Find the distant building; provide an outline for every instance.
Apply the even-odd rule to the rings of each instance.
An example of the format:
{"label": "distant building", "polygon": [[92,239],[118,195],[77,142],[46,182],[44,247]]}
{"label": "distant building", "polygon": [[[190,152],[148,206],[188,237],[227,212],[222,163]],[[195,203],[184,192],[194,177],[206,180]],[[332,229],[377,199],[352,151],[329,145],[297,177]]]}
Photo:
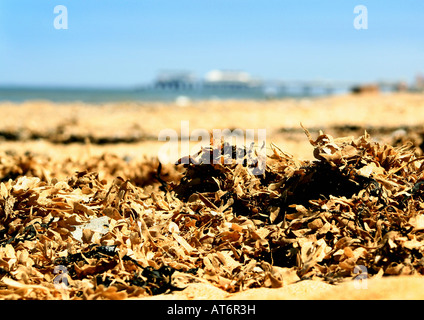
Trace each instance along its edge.
{"label": "distant building", "polygon": [[211,88],[249,88],[258,84],[258,81],[252,78],[249,73],[241,71],[225,70],[212,70],[205,75],[203,83],[204,87]]}
{"label": "distant building", "polygon": [[183,71],[163,71],[158,74],[154,84],[155,88],[168,89],[191,89],[195,86],[196,80],[194,76],[191,72]]}
{"label": "distant building", "polygon": [[357,85],[351,88],[351,92],[355,94],[376,94],[380,92],[380,86],[377,84],[363,84],[361,85]]}
{"label": "distant building", "polygon": [[424,91],[424,75],[422,74],[417,74],[415,80],[415,86],[416,90],[420,91]]}

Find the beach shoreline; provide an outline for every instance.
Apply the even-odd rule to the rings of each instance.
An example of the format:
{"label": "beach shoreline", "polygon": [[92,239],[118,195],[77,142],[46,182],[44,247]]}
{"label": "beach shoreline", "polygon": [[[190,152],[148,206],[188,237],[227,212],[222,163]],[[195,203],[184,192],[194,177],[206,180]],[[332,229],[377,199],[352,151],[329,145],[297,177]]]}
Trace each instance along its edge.
{"label": "beach shoreline", "polygon": [[[182,107],[175,103],[156,103],[134,102],[112,103],[96,105],[78,102],[68,103],[54,103],[46,101],[29,101],[21,103],[0,102],[2,117],[0,124],[0,151],[9,150],[39,152],[60,158],[87,153],[87,150],[97,155],[103,152],[110,152],[131,158],[156,157],[164,142],[158,141],[158,137],[161,131],[166,129],[175,131],[181,137],[181,125],[183,121],[189,124],[189,132],[199,129],[211,131],[215,129],[240,129],[244,131],[265,129],[267,147],[272,143],[296,157],[304,159],[312,159],[312,150],[302,129],[301,124],[313,134],[318,134],[319,130],[334,136],[361,135],[365,130],[377,139],[390,141],[390,135],[398,130],[421,131],[424,127],[424,123],[419,116],[424,106],[424,95],[417,93],[398,93],[382,94],[348,95],[298,99],[289,99],[262,101],[198,101]],[[196,140],[191,145],[196,145]]]}

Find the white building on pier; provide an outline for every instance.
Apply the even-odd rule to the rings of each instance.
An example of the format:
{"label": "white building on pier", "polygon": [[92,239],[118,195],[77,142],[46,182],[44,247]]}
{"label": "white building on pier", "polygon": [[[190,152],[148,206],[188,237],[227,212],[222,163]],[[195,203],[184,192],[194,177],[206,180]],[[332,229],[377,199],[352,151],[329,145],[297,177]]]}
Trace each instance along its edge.
{"label": "white building on pier", "polygon": [[231,88],[235,89],[242,88],[250,88],[259,85],[259,81],[252,78],[250,74],[246,72],[233,70],[212,70],[205,75],[203,83],[203,86],[207,88]]}

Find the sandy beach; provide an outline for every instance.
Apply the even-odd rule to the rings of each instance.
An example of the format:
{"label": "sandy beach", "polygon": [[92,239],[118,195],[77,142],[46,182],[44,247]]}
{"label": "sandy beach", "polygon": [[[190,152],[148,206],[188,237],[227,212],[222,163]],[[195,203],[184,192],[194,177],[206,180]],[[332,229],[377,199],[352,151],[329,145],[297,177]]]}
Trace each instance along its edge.
{"label": "sandy beach", "polygon": [[181,121],[188,121],[191,132],[197,129],[211,130],[216,129],[253,129],[256,134],[258,129],[266,129],[267,146],[273,143],[294,156],[303,159],[312,159],[312,150],[300,125],[301,123],[313,134],[321,130],[336,137],[351,134],[357,136],[362,135],[365,129],[374,138],[390,141],[392,133],[399,129],[416,132],[423,128],[422,116],[424,104],[424,94],[400,93],[382,94],[348,95],[318,98],[259,101],[193,101],[181,106],[176,103],[154,103],[128,102],[92,105],[81,103],[53,103],[46,101],[32,101],[21,103],[1,103],[2,118],[0,124],[1,150],[28,150],[49,155],[53,157],[77,157],[102,154],[104,151],[132,158],[156,157],[159,149],[164,143],[157,140],[161,130],[171,129],[181,133]]}
{"label": "sandy beach", "polygon": [[[85,195],[109,194],[107,187],[119,176],[144,189],[145,193],[131,200],[131,210],[137,210],[148,191],[157,190],[157,155],[164,142],[158,141],[160,130],[171,129],[181,133],[181,121],[189,121],[190,130],[201,129],[211,130],[216,129],[266,129],[266,148],[270,152],[272,143],[284,152],[300,160],[314,160],[313,148],[302,128],[301,124],[316,138],[320,130],[334,137],[353,136],[356,140],[367,131],[373,141],[399,146],[410,141],[415,148],[415,155],[423,154],[420,148],[424,134],[424,94],[412,93],[381,93],[313,98],[260,101],[193,101],[183,105],[176,104],[127,102],[93,105],[81,103],[53,103],[45,101],[30,101],[22,103],[1,102],[0,139],[0,167],[6,191],[2,191],[1,201],[7,204],[6,194],[15,192],[17,198],[24,195],[7,181],[22,176],[39,177],[48,184],[39,186],[32,180],[19,188],[33,188],[35,193],[51,185],[52,200],[70,196],[59,192],[58,181],[69,178],[77,171],[101,172],[101,177],[83,185],[73,181],[73,188],[80,186],[78,196],[89,204]],[[148,298],[138,291],[130,292],[134,298],[165,299],[422,299],[422,276],[416,273],[387,277],[378,274],[369,281],[368,290],[357,290],[350,281],[339,285],[313,280],[297,281],[284,278],[274,287],[273,277],[266,287],[233,292],[223,276],[215,283],[215,275],[206,272],[200,282],[190,283],[185,290],[167,295],[160,294]],[[157,248],[151,237],[159,233],[157,225],[147,220],[147,227],[139,233],[131,225],[125,238],[117,233],[116,238],[104,238],[100,244],[118,243],[137,252],[134,246],[142,241],[151,241],[152,248]],[[26,297],[22,288],[34,289],[27,278],[20,276],[4,281],[0,290],[10,298]],[[194,261],[201,267],[201,263],[189,255],[192,249],[199,243],[189,242],[176,235],[179,246],[181,261],[173,265],[178,266]],[[177,206],[162,203],[153,196],[152,203],[144,207],[160,209],[165,219],[169,219],[169,215],[176,217]],[[84,289],[84,297],[123,298],[128,294],[90,289]],[[236,220],[226,232],[228,239],[243,231],[243,220]],[[100,207],[99,203],[77,207],[90,217]],[[66,200],[60,200],[62,215],[72,220],[68,213],[76,210],[65,205]],[[179,223],[167,226],[170,230],[188,228],[194,220]],[[182,172],[170,171],[164,178],[167,182],[181,178]],[[158,266],[153,253],[145,253],[146,265]],[[2,267],[12,270],[11,263],[4,262],[8,253],[1,251]],[[257,242],[265,228],[259,223],[253,238]],[[285,275],[296,277],[289,268],[276,268]],[[112,220],[120,221],[109,207],[98,213],[109,212]],[[215,265],[210,252],[202,261]],[[60,233],[66,239],[67,232],[62,225],[54,238]],[[204,203],[212,210],[219,210],[206,199]],[[51,198],[47,197],[35,206],[43,206]],[[186,205],[192,208],[196,200],[190,198]],[[345,249],[345,256],[354,257],[349,248]],[[83,286],[83,282],[76,281],[74,287]],[[30,211],[28,207],[19,207],[21,211]],[[179,275],[188,281],[188,275]],[[69,237],[67,251],[72,242]],[[25,261],[21,255],[17,262]],[[14,250],[25,247],[23,243]],[[232,248],[235,258],[237,250]],[[9,244],[4,248],[12,250]],[[149,183],[155,184],[154,189]],[[57,297],[54,293],[50,298]]]}

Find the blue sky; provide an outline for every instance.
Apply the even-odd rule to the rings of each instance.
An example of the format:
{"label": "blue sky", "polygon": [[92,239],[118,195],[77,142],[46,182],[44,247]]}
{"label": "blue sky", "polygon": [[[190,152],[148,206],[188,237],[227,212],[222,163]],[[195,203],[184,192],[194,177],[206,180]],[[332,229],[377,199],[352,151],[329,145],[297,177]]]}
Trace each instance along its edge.
{"label": "blue sky", "polygon": [[[0,85],[74,86],[125,87],[150,82],[161,69],[179,69],[192,71],[200,77],[212,69],[241,69],[264,79],[299,80],[325,79],[369,82],[382,79],[411,81],[418,72],[424,73],[424,1],[414,0],[324,1],[246,0],[78,0],[0,0]],[[352,26],[355,15],[353,10],[356,5],[365,5],[368,10],[368,30],[357,30]],[[53,22],[57,15],[53,12],[55,5],[66,5],[68,12],[68,30],[54,29]]]}

